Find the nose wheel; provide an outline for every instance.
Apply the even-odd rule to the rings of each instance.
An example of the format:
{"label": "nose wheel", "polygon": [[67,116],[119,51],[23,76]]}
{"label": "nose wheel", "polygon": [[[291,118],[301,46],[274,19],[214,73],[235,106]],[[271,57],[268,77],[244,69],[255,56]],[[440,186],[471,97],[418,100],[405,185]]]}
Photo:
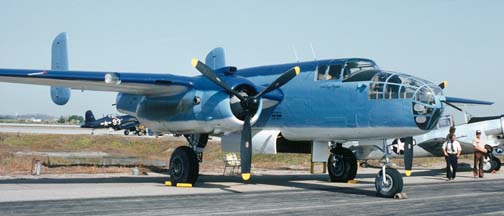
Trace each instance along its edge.
{"label": "nose wheel", "polygon": [[[377,193],[378,196],[386,197],[387,198],[391,198],[395,196],[395,194],[401,193],[403,188],[403,180],[401,175],[396,169],[390,168],[383,168],[383,169],[379,171],[375,179],[375,186]],[[385,176],[382,174],[385,173]],[[385,169],[385,171],[382,170]]]}
{"label": "nose wheel", "polygon": [[401,194],[403,187],[403,181],[402,176],[396,169],[390,168],[389,151],[388,145],[386,140],[383,140],[383,144],[385,163],[375,178],[375,185],[376,191],[378,196],[389,198],[393,198],[397,194]]}

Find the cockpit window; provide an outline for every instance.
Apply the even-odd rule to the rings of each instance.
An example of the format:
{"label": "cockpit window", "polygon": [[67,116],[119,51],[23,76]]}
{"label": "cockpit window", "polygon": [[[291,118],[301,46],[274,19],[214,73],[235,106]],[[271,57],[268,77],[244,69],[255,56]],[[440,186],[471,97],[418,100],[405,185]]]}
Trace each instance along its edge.
{"label": "cockpit window", "polygon": [[326,78],[327,66],[325,65],[321,65],[317,67],[317,80],[326,80]]}
{"label": "cockpit window", "polygon": [[329,68],[328,74],[328,78],[331,79],[340,79],[340,77],[342,66],[340,65],[331,65]]}
{"label": "cockpit window", "polygon": [[349,60],[351,61],[347,61],[344,68],[343,75],[342,74],[343,79],[346,79],[352,76],[352,74],[354,74],[358,72],[363,71],[375,69],[378,69],[378,67],[374,62],[367,60]]}
{"label": "cockpit window", "polygon": [[342,71],[342,65],[328,65],[330,66],[324,65],[319,65],[317,68],[317,73],[316,80],[336,80],[340,79],[341,69]]}

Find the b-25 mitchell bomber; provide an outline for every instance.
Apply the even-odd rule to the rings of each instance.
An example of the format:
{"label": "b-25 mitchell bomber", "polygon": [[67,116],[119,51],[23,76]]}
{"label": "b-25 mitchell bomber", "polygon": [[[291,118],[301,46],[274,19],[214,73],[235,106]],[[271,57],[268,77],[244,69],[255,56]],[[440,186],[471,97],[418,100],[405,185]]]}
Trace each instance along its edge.
{"label": "b-25 mitchell bomber", "polygon": [[[441,87],[429,81],[406,74],[382,70],[373,60],[362,58],[331,59],[242,68],[226,65],[223,48],[215,48],[206,56],[205,63],[193,58],[191,64],[203,75],[191,77],[166,74],[113,72],[68,71],[67,36],[62,33],[54,40],[52,48],[52,70],[0,69],[0,81],[51,86],[51,98],[56,104],[63,105],[70,100],[70,89],[119,92],[116,98],[116,107],[119,112],[134,116],[143,124],[157,134],[185,134],[190,145],[178,147],[172,154],[170,160],[170,178],[173,183],[196,183],[199,173],[199,163],[210,135],[222,136],[222,146],[230,146],[240,149],[241,174],[243,181],[249,181],[251,177],[252,152],[270,153],[285,152],[327,152],[328,142],[332,142],[328,163],[330,181],[348,181],[355,177],[357,170],[357,159],[349,149],[342,146],[343,142],[359,140],[383,140],[385,147],[389,138],[409,137],[425,133],[435,128],[447,104],[454,101],[477,104],[492,104],[488,102],[443,96]],[[403,190],[402,175],[387,163],[377,174],[375,181],[377,194],[386,197],[392,197]],[[383,155],[388,159],[388,152]]]}

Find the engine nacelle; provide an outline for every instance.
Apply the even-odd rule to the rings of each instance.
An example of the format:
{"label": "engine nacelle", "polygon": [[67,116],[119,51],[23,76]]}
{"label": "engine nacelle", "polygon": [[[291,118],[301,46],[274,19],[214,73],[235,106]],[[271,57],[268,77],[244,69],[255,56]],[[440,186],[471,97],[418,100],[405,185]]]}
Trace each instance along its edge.
{"label": "engine nacelle", "polygon": [[[136,112],[136,116],[140,122],[155,132],[162,133],[190,134],[199,133],[205,133],[217,135],[222,135],[223,133],[242,130],[243,124],[243,120],[239,118],[238,112],[240,111],[232,97],[227,92],[219,91],[207,91],[192,90],[182,94],[173,96],[159,97],[141,97],[139,102],[133,102],[135,96],[129,95],[122,95],[118,98],[117,109],[132,111],[132,105],[137,103]],[[257,110],[251,120],[253,125],[259,118],[262,108],[262,102],[260,102]]]}
{"label": "engine nacelle", "polygon": [[[287,140],[281,135],[281,131],[277,130],[252,130],[252,145],[253,153],[266,154],[289,153],[311,153],[311,141],[297,141]],[[223,152],[240,152],[241,133],[239,132],[237,133],[232,133],[221,137],[221,147]]]}
{"label": "engine nacelle", "polygon": [[51,98],[54,103],[58,105],[65,105],[69,100],[71,95],[71,91],[69,88],[63,87],[51,87],[50,90]]}

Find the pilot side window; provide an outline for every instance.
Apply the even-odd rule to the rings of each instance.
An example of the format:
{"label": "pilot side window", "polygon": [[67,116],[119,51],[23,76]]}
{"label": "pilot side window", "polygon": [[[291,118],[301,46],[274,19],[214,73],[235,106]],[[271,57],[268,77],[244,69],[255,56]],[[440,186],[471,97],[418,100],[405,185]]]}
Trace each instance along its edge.
{"label": "pilot side window", "polygon": [[342,66],[340,65],[331,65],[329,66],[325,65],[321,65],[317,67],[317,73],[316,80],[336,80],[340,79],[340,77]]}
{"label": "pilot side window", "polygon": [[317,77],[316,75],[317,80],[326,80],[326,78],[327,66],[325,65],[321,65],[317,67]]}

